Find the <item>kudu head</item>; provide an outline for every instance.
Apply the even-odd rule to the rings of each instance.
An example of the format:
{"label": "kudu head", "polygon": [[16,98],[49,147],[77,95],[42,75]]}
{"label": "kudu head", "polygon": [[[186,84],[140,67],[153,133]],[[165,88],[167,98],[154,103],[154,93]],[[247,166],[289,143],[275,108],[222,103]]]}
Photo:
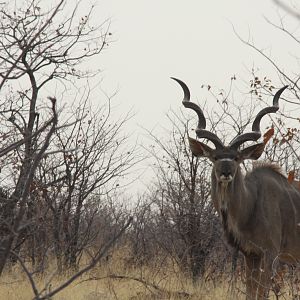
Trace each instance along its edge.
{"label": "kudu head", "polygon": [[184,98],[182,102],[185,107],[194,110],[198,116],[198,124],[195,131],[198,138],[203,138],[210,141],[215,145],[214,149],[205,144],[195,139],[189,138],[190,147],[193,154],[198,157],[206,157],[210,159],[214,166],[215,176],[218,182],[228,183],[233,180],[240,163],[246,159],[256,160],[263,154],[265,143],[257,143],[240,150],[242,144],[248,141],[252,141],[256,142],[261,136],[260,126],[260,122],[263,116],[270,113],[275,113],[278,109],[278,103],[281,93],[288,87],[286,86],[277,91],[273,99],[273,105],[265,108],[260,111],[255,118],[252,125],[252,131],[238,135],[226,147],[217,135],[205,129],[206,127],[206,121],[202,110],[198,105],[190,101],[190,92],[185,83],[178,79],[171,77],[174,80],[180,84],[184,92]]}

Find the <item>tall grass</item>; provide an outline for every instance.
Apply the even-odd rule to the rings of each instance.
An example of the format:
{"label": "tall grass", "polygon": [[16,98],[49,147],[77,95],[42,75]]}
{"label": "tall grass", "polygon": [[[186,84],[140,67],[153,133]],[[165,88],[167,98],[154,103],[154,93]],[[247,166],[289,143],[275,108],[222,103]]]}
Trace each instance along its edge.
{"label": "tall grass", "polygon": [[[109,260],[99,265],[90,272],[81,277],[76,281],[51,299],[60,300],[99,300],[114,299],[127,300],[166,299],[200,299],[207,300],[211,299],[224,300],[232,299],[230,300],[244,299],[244,285],[238,280],[230,280],[228,276],[219,276],[214,278],[207,276],[195,283],[187,275],[182,273],[171,260],[166,259],[160,265],[152,264],[137,266],[132,264],[119,253],[112,256]],[[27,300],[35,298],[30,285],[26,276],[19,267],[16,266],[7,271],[0,279],[0,300]],[[57,286],[65,280],[71,274],[58,275],[55,271],[54,266],[50,264],[46,272],[34,275],[34,279],[39,290],[45,289],[49,291]],[[274,296],[269,299],[275,299]]]}

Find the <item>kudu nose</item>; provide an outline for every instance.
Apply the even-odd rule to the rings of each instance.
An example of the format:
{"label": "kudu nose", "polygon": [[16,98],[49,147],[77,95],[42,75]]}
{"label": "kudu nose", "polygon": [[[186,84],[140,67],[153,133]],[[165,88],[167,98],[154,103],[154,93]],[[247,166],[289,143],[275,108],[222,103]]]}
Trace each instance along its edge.
{"label": "kudu nose", "polygon": [[231,172],[229,171],[223,171],[221,174],[221,176],[225,176],[223,177],[227,178],[231,176]]}
{"label": "kudu nose", "polygon": [[227,182],[232,180],[233,178],[233,176],[231,170],[227,168],[223,168],[222,170],[221,168],[220,177],[221,181],[225,181]]}

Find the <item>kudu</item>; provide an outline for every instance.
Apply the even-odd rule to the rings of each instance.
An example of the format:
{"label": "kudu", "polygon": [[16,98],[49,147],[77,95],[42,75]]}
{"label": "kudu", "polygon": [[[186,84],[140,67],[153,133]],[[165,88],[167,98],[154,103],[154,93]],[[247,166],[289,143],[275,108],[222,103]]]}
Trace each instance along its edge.
{"label": "kudu", "polygon": [[252,131],[238,135],[226,147],[217,135],[205,129],[206,121],[202,110],[198,105],[190,101],[190,93],[188,87],[180,80],[172,78],[179,83],[184,92],[184,98],[182,102],[185,107],[194,110],[198,116],[198,125],[196,129],[197,137],[211,141],[214,145],[214,150],[206,144],[197,140],[189,138],[190,147],[194,156],[209,158],[213,165],[211,177],[211,198],[221,220],[227,240],[234,247],[240,250],[245,255],[246,269],[246,300],[267,299],[272,282],[272,274],[274,263],[280,261],[294,264],[300,260],[300,190],[290,183],[276,165],[263,163],[253,168],[251,172],[243,175],[240,165],[246,159],[257,160],[262,154],[264,150],[264,143],[256,143],[247,147],[241,148],[244,143],[248,141],[256,142],[261,137],[260,122],[264,115],[278,111],[278,103],[281,93],[285,90],[286,86],[277,91],[273,100],[273,106],[262,109],[257,115],[253,122]]}

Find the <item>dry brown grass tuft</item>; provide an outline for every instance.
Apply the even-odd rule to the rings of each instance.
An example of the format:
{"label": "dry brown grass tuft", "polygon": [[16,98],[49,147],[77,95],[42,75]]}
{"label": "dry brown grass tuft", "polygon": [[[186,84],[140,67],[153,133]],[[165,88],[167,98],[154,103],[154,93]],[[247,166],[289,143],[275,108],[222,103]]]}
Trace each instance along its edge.
{"label": "dry brown grass tuft", "polygon": [[[172,264],[165,261],[163,265],[154,267],[152,266],[143,266],[135,267],[122,259],[120,255],[116,255],[107,262],[96,268],[91,272],[83,276],[52,299],[59,300],[106,300],[110,299],[131,300],[171,299],[206,300],[215,299],[222,300],[229,299],[233,300],[244,299],[243,292],[243,285],[239,282],[234,285],[230,284],[229,279],[207,280],[200,281],[196,284],[193,284],[192,280],[183,274]],[[26,300],[33,299],[33,294],[29,282],[23,273],[16,266],[0,278],[0,300]],[[65,277],[56,275],[50,280],[54,273],[53,269],[44,274],[36,276],[34,278],[39,289],[43,289],[46,285],[48,290],[53,289],[64,281]]]}
{"label": "dry brown grass tuft", "polygon": [[[226,283],[220,282],[215,286],[210,283],[205,283],[201,282],[197,285],[193,285],[191,281],[185,278],[181,278],[175,277],[171,274],[165,274],[163,278],[156,275],[154,284],[153,272],[146,272],[141,276],[139,269],[130,274],[122,275],[123,279],[111,276],[105,276],[100,269],[96,271],[100,273],[98,277],[94,275],[95,280],[89,280],[89,276],[86,276],[70,286],[53,298],[59,300],[66,300],[70,299],[74,300],[119,299],[125,300],[162,299],[201,299],[205,300],[212,299],[241,299],[236,296],[229,296]],[[27,280],[19,274],[8,274],[1,280],[0,293],[0,299],[21,300],[33,299],[33,293]],[[52,283],[49,289],[53,288],[60,283],[63,279],[55,278]],[[47,278],[37,278],[38,287],[44,286]],[[143,282],[139,281],[142,278]],[[145,273],[152,273],[151,275]]]}

